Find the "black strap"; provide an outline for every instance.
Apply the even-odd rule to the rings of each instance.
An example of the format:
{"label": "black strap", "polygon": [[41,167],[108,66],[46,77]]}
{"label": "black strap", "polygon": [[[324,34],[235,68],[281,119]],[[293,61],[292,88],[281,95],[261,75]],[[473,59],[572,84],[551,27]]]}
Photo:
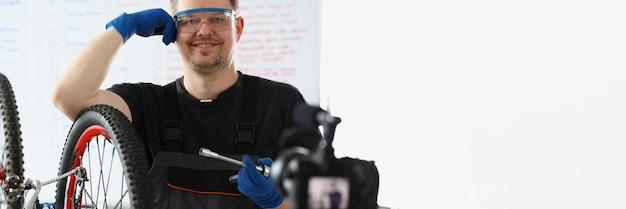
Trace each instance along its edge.
{"label": "black strap", "polygon": [[255,125],[256,107],[257,99],[258,79],[251,76],[243,75],[244,80],[243,85],[243,100],[241,118],[240,122],[236,123],[235,132],[235,154],[251,154],[253,143],[254,145]]}
{"label": "black strap", "polygon": [[180,115],[178,99],[175,80],[165,86],[163,89],[164,91],[164,109],[163,111],[165,115],[164,120],[164,147],[164,151],[178,151],[182,150],[183,135],[182,122]]}
{"label": "black strap", "polygon": [[[251,154],[254,142],[257,95],[258,83],[258,78],[246,75],[243,75],[243,99],[241,121],[236,123],[235,132],[235,154]],[[181,120],[175,81],[174,81],[164,86],[164,127],[164,151],[181,151],[182,149],[183,135],[182,120]]]}

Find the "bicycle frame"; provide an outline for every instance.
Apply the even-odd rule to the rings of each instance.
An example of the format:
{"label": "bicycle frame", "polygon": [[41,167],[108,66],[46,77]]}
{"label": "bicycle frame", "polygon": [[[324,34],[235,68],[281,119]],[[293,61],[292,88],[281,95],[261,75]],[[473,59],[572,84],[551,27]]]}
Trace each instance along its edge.
{"label": "bicycle frame", "polygon": [[[38,180],[33,180],[35,181],[31,184],[24,184],[26,185],[26,189],[24,190],[24,194],[25,200],[23,208],[26,209],[39,209],[37,208],[36,207],[36,201],[38,200],[38,196],[41,190],[42,186],[40,181]],[[29,182],[30,179],[27,179],[26,182]],[[33,189],[32,193],[28,191]]]}
{"label": "bicycle frame", "polygon": [[23,209],[40,209],[37,207],[38,201],[38,196],[40,193],[43,186],[47,185],[74,174],[78,176],[78,179],[84,179],[84,170],[82,167],[78,167],[69,172],[42,183],[40,180],[33,180],[29,178],[25,180],[23,184],[15,184],[10,186],[12,193],[11,195],[19,196],[24,197]]}

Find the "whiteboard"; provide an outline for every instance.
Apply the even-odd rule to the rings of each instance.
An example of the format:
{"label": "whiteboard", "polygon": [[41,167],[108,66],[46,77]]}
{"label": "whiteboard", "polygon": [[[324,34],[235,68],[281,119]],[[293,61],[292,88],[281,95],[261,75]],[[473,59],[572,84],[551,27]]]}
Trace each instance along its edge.
{"label": "whiteboard", "polygon": [[[20,119],[24,147],[25,177],[44,181],[51,179],[56,175],[65,139],[71,125],[70,121],[53,106],[50,100],[50,89],[57,78],[82,46],[98,34],[105,30],[105,24],[123,12],[130,13],[157,7],[170,11],[169,0],[142,1],[138,0],[103,0],[99,1],[81,0],[50,0],[38,1],[0,0],[0,71],[8,77],[15,92]],[[289,83],[300,89],[308,103],[319,104],[320,30],[320,1],[274,0],[270,1],[254,0],[240,0],[240,14],[245,20],[244,31],[236,51],[237,68],[245,73],[262,76],[274,80]],[[159,84],[165,84],[182,75],[181,68],[182,63],[174,43],[166,47],[161,41],[162,36],[155,36],[146,38],[134,35],[120,49],[101,88],[106,88],[115,83],[124,82],[151,82]],[[54,202],[54,184],[43,188],[40,195],[40,202]]]}

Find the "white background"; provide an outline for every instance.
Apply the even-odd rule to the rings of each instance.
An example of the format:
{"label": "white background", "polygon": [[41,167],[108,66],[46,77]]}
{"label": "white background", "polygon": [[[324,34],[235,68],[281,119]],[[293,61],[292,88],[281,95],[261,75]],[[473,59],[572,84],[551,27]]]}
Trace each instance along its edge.
{"label": "white background", "polygon": [[[381,177],[379,203],[383,206],[406,209],[419,208],[481,209],[626,208],[626,70],[626,6],[622,1],[594,0],[566,1],[562,0],[498,1],[480,0],[404,1],[343,0],[322,2],[320,101],[323,107],[328,105],[332,114],[342,118],[334,141],[337,157],[348,156],[376,161]],[[49,84],[20,77],[13,80],[25,129],[26,175],[44,180],[55,174],[61,150],[48,150],[48,143],[61,144],[68,127],[44,132],[34,127],[49,127],[49,121],[56,121],[44,113],[53,110],[46,95],[24,93],[26,88],[38,88],[47,93]],[[67,57],[57,57],[49,61],[49,54],[36,50],[51,47],[42,44],[62,37],[39,32],[21,31],[30,40],[18,43],[4,40],[3,50],[13,50],[14,45],[35,49],[23,57],[0,58],[0,63],[16,61],[28,64],[25,69],[7,69],[14,75],[18,72],[41,78],[41,65],[53,64],[55,69],[62,68]],[[8,11],[2,14],[5,20],[14,20],[8,25],[31,24],[33,28],[46,27],[55,30],[74,29],[65,23],[50,22],[47,18],[35,18],[25,23],[13,18],[37,15],[29,11]],[[48,136],[54,130],[57,137],[53,143],[37,135]],[[54,163],[33,167],[33,163],[44,158]],[[54,187],[44,187],[44,197],[52,197]],[[62,40],[54,43],[75,46],[83,43]],[[32,104],[42,104],[37,110],[24,108]],[[0,1],[3,7],[15,1]],[[104,20],[84,19],[90,23]]]}
{"label": "white background", "polygon": [[486,0],[400,1],[344,0],[323,2],[322,41],[322,102],[329,100],[331,113],[343,118],[335,137],[336,155],[354,156],[376,161],[381,174],[379,203],[384,206],[406,209],[418,208],[483,209],[626,208],[626,64],[626,1],[582,0],[576,1],[554,0],[506,1]]}

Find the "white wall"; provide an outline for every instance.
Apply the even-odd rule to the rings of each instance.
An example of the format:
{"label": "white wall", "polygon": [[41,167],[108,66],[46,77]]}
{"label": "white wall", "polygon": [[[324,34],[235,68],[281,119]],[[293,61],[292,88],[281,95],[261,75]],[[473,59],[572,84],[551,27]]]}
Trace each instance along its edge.
{"label": "white wall", "polygon": [[[376,161],[381,174],[379,204],[393,208],[532,209],[555,208],[626,208],[626,182],[626,62],[626,4],[616,0],[599,0],[461,1],[340,0],[322,2],[321,88],[322,107],[329,101],[331,113],[342,118],[335,137],[336,154]],[[46,180],[55,174],[61,150],[47,148],[61,145],[69,126],[49,131],[50,121],[65,120],[45,115],[49,111],[54,111],[45,94],[50,84],[47,75],[58,71],[69,57],[63,55],[73,51],[80,42],[66,40],[64,34],[75,34],[56,30],[69,27],[69,23],[33,24],[31,26],[17,32],[25,37],[14,43],[10,32],[18,22],[5,21],[0,34],[4,48],[3,55],[0,65],[11,65],[13,60],[25,67],[0,69],[10,75],[30,75],[11,80],[15,87],[24,129],[26,171],[31,178]],[[11,14],[38,16],[31,11],[9,9],[9,2],[21,2],[27,6],[35,6],[39,3],[25,1],[4,1],[0,9]],[[54,189],[46,187],[41,197],[52,198]],[[59,140],[44,140],[38,133],[48,133]],[[43,89],[43,96],[28,93],[30,88]],[[39,159],[50,159],[50,163],[34,167]],[[47,49],[67,46],[63,54]],[[54,6],[53,14],[66,14],[63,9]],[[35,22],[51,22],[50,18],[34,18]],[[34,104],[46,104],[39,109],[25,108]],[[12,53],[13,47],[25,47],[29,49]],[[51,32],[32,32],[36,29],[47,29]],[[39,142],[42,146],[29,146]],[[43,65],[52,69],[42,70]]]}
{"label": "white wall", "polygon": [[334,143],[337,156],[349,156],[376,161],[381,174],[379,204],[393,208],[534,209],[551,208],[624,208],[626,192],[626,67],[626,3],[622,1],[599,0],[463,1],[399,1],[344,0],[322,2],[321,102],[329,101],[331,113],[344,119],[337,129]]}

